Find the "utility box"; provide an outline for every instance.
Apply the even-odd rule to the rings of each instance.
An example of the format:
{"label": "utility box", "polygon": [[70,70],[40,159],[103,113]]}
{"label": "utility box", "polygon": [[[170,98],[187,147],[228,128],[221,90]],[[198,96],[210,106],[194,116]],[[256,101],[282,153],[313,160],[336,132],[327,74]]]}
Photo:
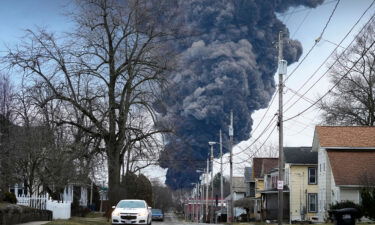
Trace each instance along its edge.
{"label": "utility box", "polygon": [[356,217],[358,212],[357,209],[353,208],[343,208],[345,209],[333,210],[332,213],[333,217],[334,225],[355,225],[356,221]]}
{"label": "utility box", "polygon": [[287,61],[285,60],[280,60],[279,63],[278,73],[284,75],[288,74],[287,73]]}

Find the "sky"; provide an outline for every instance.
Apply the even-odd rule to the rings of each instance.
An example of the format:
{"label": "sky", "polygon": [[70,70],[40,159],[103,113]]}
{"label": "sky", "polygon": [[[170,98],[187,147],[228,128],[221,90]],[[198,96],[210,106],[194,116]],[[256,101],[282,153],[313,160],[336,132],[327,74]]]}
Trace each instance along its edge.
{"label": "sky", "polygon": [[[324,33],[322,38],[300,66],[291,74],[305,55],[314,44],[316,40],[320,35],[332,12],[335,6],[337,1],[328,1],[326,0],[324,4],[314,9],[309,9],[301,7],[289,9],[286,13],[277,16],[287,25],[290,32],[291,37],[300,41],[303,47],[303,54],[298,62],[288,66],[287,76],[291,75],[285,83],[284,94],[284,119],[287,119],[298,114],[308,107],[333,86],[329,82],[329,76],[323,75],[331,64],[333,59],[329,59],[325,64],[324,60],[334,51],[337,46],[332,43],[340,43],[344,37],[361,16],[364,11],[369,7],[372,2],[371,0],[341,0]],[[255,156],[277,157],[278,139],[278,131],[275,120],[271,125],[269,129],[265,129],[274,115],[278,112],[278,97],[276,97],[268,110],[264,109],[256,111],[252,116],[254,121],[253,130],[251,137],[248,141],[244,141],[235,146],[233,150],[234,176],[243,176],[245,166],[251,166],[249,159]],[[314,134],[315,125],[323,125],[320,110],[313,106],[310,110],[295,118],[284,123],[284,146],[311,146]],[[375,12],[375,6],[372,6],[368,12],[338,48],[340,52],[351,42],[358,31]],[[313,83],[318,82],[306,94],[304,98],[295,103],[298,98],[293,93],[300,89],[301,86],[317,71],[313,77],[298,93],[301,94],[308,90]],[[223,164],[224,175],[229,176],[229,154],[225,154],[223,158],[224,166]],[[217,160],[214,164],[214,173],[219,171],[220,165]],[[278,83],[278,76],[275,75],[275,82]],[[321,77],[321,81],[316,81]],[[276,128],[271,132],[274,127]]]}
{"label": "sky", "polygon": [[[285,83],[284,96],[284,118],[292,117],[307,108],[331,87],[328,77],[324,76],[306,95],[306,99],[300,99],[295,105],[294,103],[298,98],[294,97],[291,102],[290,99],[293,95],[323,62],[328,55],[336,48],[335,43],[339,43],[373,0],[341,0],[326,29],[320,41],[306,59]],[[1,0],[0,13],[0,55],[4,54],[7,46],[12,47],[21,40],[25,29],[33,29],[40,27],[58,32],[69,31],[72,25],[69,19],[63,14],[71,9],[70,0]],[[275,152],[268,150],[277,149],[278,143],[278,133],[276,127],[270,135],[270,131],[276,124],[272,122],[270,128],[262,135],[263,130],[278,110],[278,98],[276,97],[265,115],[266,109],[260,110],[252,115],[254,121],[252,137],[248,141],[244,141],[234,147],[235,175],[242,176],[244,167],[250,165],[248,159],[254,156],[275,156]],[[292,8],[278,16],[287,26],[293,39],[299,40],[302,44],[304,51],[300,61],[318,38],[328,20],[337,1],[326,0],[324,4],[314,9],[300,8]],[[311,146],[315,126],[321,124],[320,111],[313,106],[309,111],[289,121],[284,123],[284,146]],[[374,5],[342,44],[339,50],[347,46],[361,27],[375,11]],[[305,87],[300,90],[300,95],[323,74],[333,60],[328,60]],[[165,170],[158,168],[151,168],[144,171],[151,178],[157,178],[163,181]],[[288,67],[288,76],[295,69],[299,62],[296,62]],[[229,174],[229,165],[225,163],[224,168],[224,174]],[[263,143],[268,151],[258,150]],[[219,164],[215,163],[215,172],[219,169]],[[224,162],[228,161],[227,153],[223,158]],[[275,75],[276,83],[278,81]]]}

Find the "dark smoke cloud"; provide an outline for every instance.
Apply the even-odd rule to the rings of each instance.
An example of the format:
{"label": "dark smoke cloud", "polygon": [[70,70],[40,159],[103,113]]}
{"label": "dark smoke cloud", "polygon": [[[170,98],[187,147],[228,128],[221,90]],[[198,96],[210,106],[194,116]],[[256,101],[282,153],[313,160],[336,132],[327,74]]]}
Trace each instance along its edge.
{"label": "dark smoke cloud", "polygon": [[168,168],[166,184],[175,189],[191,186],[191,183],[196,181],[198,177],[196,170],[204,168],[209,150],[208,141],[217,141],[219,128],[227,135],[230,110],[234,111],[235,138],[236,142],[248,139],[253,121],[250,117],[254,111],[266,107],[275,90],[274,75],[277,69],[277,51],[275,43],[281,30],[286,33],[285,42],[284,57],[290,63],[296,62],[302,53],[302,48],[300,42],[288,39],[288,31],[286,27],[276,16],[275,12],[285,12],[289,7],[302,5],[309,7],[315,7],[323,2],[323,0],[190,0],[179,2],[179,7],[183,12],[177,20],[184,21],[185,26],[194,33],[193,37],[174,43],[179,53],[179,62],[178,69],[169,75],[171,84],[164,94],[164,102],[155,106],[161,114],[160,123],[172,123],[175,127],[175,133],[167,137],[167,145],[160,159],[162,167]]}

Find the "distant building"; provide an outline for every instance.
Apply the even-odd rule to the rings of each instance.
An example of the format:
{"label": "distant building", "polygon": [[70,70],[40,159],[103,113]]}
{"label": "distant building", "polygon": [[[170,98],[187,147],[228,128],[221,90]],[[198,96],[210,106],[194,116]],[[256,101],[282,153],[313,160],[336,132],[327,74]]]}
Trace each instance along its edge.
{"label": "distant building", "polygon": [[[246,194],[246,189],[245,178],[243,177],[234,177],[232,178],[233,186],[233,200],[235,201],[244,198]],[[242,214],[246,214],[246,211],[243,209],[238,207],[234,207],[234,214],[236,218]],[[225,199],[227,203],[225,204],[228,205],[228,202],[231,198],[231,194],[229,194]],[[229,210],[229,209],[230,208],[226,209]]]}

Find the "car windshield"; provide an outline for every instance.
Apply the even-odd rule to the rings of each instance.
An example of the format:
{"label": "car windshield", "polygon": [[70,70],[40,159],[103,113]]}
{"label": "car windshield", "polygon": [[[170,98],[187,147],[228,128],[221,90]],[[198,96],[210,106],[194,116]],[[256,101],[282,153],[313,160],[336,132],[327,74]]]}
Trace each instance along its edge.
{"label": "car windshield", "polygon": [[142,201],[120,201],[117,206],[117,208],[145,208],[146,206],[144,202]]}
{"label": "car windshield", "polygon": [[161,214],[163,212],[159,209],[152,209],[152,213],[160,213]]}

